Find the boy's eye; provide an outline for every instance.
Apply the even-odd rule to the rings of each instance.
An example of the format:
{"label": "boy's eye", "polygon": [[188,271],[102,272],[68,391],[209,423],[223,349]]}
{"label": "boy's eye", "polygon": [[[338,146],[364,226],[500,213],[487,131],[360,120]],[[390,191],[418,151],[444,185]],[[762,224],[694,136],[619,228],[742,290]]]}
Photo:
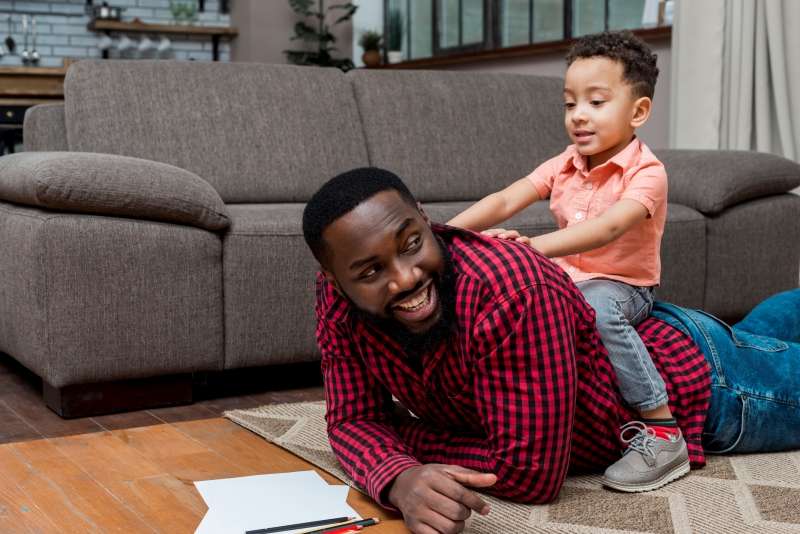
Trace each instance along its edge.
{"label": "boy's eye", "polygon": [[592,100],[590,105],[597,106],[601,105],[605,102],[602,100]]}
{"label": "boy's eye", "polygon": [[573,102],[566,102],[565,101],[564,106],[567,109],[571,109],[575,107],[575,103]]}

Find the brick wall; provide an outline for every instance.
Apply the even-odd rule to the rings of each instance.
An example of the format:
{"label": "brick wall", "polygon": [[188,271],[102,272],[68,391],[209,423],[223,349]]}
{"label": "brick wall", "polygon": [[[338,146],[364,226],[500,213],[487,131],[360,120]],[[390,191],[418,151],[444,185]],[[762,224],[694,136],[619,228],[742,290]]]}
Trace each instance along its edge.
{"label": "brick wall", "polygon": [[[23,48],[22,14],[35,14],[37,31],[36,47],[41,57],[38,66],[61,66],[65,57],[80,59],[101,57],[98,41],[102,34],[89,31],[87,25],[90,19],[84,12],[85,0],[0,0],[0,42],[5,40],[8,34],[7,17],[12,16],[12,35],[16,43],[16,53],[3,56],[0,60],[0,66],[23,65],[19,54]],[[157,44],[163,35],[132,33],[126,35],[135,43],[133,49],[120,54],[116,46],[121,35],[116,33],[111,36],[114,44],[110,51],[110,58],[163,58],[187,60],[191,59],[209,61],[212,57],[212,46],[210,37],[198,38],[175,34],[165,36],[171,41],[171,49],[165,53],[159,53],[154,50],[146,53],[139,53],[137,47],[140,40],[145,35]],[[168,0],[107,0],[111,6],[126,8],[121,19],[127,22],[137,17],[146,23],[169,24],[173,23]],[[205,0],[205,12],[198,14],[195,25],[230,26],[230,15],[219,13],[219,0]],[[220,61],[230,61],[230,44],[223,40],[220,44]],[[95,0],[97,6],[102,0]]]}

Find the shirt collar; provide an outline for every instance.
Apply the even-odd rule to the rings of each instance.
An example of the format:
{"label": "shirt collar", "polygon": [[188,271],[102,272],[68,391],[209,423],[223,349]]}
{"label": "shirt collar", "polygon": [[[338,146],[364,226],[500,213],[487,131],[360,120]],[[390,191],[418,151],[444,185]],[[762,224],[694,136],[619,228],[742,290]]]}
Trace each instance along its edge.
{"label": "shirt collar", "polygon": [[612,163],[623,169],[629,168],[633,166],[641,150],[639,138],[635,136],[634,137],[631,142],[621,151],[610,159],[605,163]]}
{"label": "shirt collar", "polygon": [[[623,169],[631,167],[641,150],[640,141],[635,135],[631,142],[625,148],[599,167],[602,167],[609,164],[613,164]],[[589,173],[587,158],[579,153],[575,144],[568,146],[568,156],[561,171],[565,172],[571,167],[585,174]]]}

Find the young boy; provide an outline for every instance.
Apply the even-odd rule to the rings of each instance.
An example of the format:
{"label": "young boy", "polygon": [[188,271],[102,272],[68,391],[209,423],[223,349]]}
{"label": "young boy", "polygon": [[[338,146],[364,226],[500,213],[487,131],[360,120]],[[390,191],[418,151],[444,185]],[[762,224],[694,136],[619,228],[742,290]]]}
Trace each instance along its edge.
{"label": "young boy", "polygon": [[502,222],[539,199],[550,198],[550,206],[560,230],[537,237],[520,236],[519,232],[493,228],[484,234],[520,241],[533,247],[565,268],[596,312],[597,327],[617,375],[620,390],[627,403],[641,414],[641,420],[623,425],[621,439],[629,445],[622,458],[606,470],[603,480],[607,486],[624,491],[649,491],[662,486],[690,471],[686,444],[668,406],[666,388],[634,326],[648,316],[653,304],[652,288],[660,282],[660,244],[666,218],[667,198],[667,177],[663,165],[634,133],[649,118],[658,71],[655,54],[630,32],[608,32],[579,39],[568,54],[564,88],[565,127],[574,144],[506,188],[488,196],[448,222],[452,225],[482,232]]}

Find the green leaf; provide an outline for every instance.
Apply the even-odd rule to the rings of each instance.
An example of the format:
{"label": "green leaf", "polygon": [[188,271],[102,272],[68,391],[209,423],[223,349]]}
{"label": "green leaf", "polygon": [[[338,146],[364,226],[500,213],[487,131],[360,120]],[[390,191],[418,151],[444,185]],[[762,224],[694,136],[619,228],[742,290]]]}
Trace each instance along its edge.
{"label": "green leaf", "polygon": [[337,19],[334,23],[334,25],[344,22],[352,18],[356,12],[359,7],[350,3],[344,4],[334,5],[329,8],[330,10],[341,9],[347,11]]}
{"label": "green leaf", "polygon": [[291,40],[300,39],[307,42],[316,42],[320,40],[320,36],[315,29],[304,22],[297,22],[294,27],[295,32],[295,36],[291,38]]}
{"label": "green leaf", "polygon": [[311,12],[310,9],[313,4],[314,4],[314,0],[289,0],[289,3],[294,12],[308,17]]}

